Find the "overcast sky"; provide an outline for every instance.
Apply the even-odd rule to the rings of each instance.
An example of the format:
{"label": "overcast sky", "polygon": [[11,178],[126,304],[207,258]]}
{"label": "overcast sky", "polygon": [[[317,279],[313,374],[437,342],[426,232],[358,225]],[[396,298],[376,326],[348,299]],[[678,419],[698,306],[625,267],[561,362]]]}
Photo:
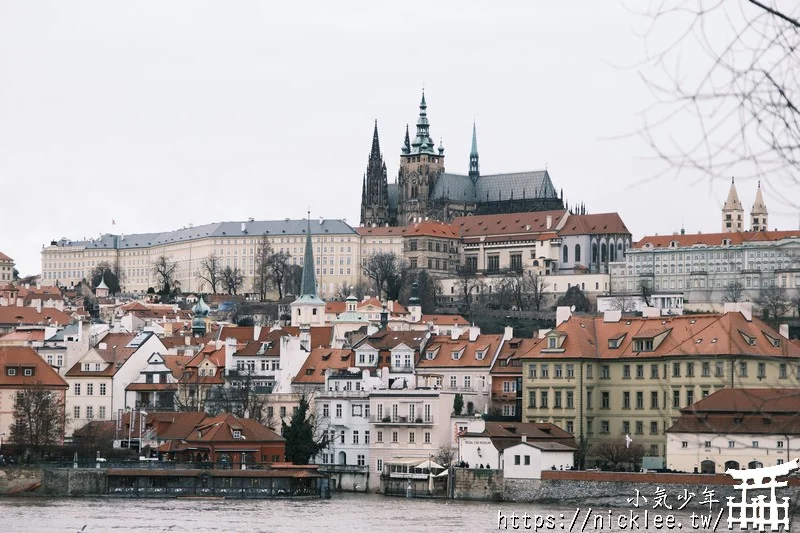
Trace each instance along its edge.
{"label": "overcast sky", "polygon": [[[473,116],[477,122],[481,169],[485,173],[547,169],[570,202],[585,201],[590,212],[618,211],[636,238],[655,233],[720,231],[720,209],[730,182],[710,182],[695,174],[646,182],[663,167],[638,135],[641,111],[654,102],[633,65],[643,57],[642,20],[618,1],[427,2],[340,2],[68,1],[0,1],[0,231],[0,250],[16,259],[22,274],[40,272],[40,248],[52,239],[93,237],[105,232],[129,233],[172,230],[186,225],[227,220],[301,218],[310,207],[313,217],[341,218],[358,225],[362,174],[366,169],[374,119],[378,120],[381,144],[391,181],[396,177],[405,124],[416,120],[421,89],[425,86],[432,137],[444,142],[447,170],[466,173]],[[779,206],[769,190],[770,227],[797,229],[798,213]],[[749,212],[757,184],[739,183],[740,198]],[[780,193],[800,197],[797,187]]]}

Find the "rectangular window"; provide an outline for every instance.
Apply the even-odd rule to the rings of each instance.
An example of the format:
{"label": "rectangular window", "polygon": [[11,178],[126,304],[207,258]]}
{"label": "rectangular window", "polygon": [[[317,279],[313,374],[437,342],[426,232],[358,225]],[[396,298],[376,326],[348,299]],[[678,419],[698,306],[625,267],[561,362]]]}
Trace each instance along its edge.
{"label": "rectangular window", "polygon": [[567,364],[566,367],[567,378],[569,379],[574,378],[574,365],[572,364]]}
{"label": "rectangular window", "polygon": [[779,365],[779,378],[782,379],[786,379],[787,377],[787,364],[783,363]]}
{"label": "rectangular window", "polygon": [[365,455],[361,454],[357,455],[357,465],[360,466],[364,466],[365,464]]}
{"label": "rectangular window", "polygon": [[652,421],[650,424],[650,434],[654,435],[658,434],[658,422],[656,421]]}
{"label": "rectangular window", "polygon": [[531,408],[535,408],[536,406],[536,392],[537,391],[533,390],[529,392],[529,407]]}
{"label": "rectangular window", "polygon": [[659,403],[658,392],[656,391],[651,391],[651,409],[658,409],[659,407]]}
{"label": "rectangular window", "polygon": [[381,459],[377,459],[376,464],[376,468],[378,472],[382,472],[383,470],[383,460]]}
{"label": "rectangular window", "polygon": [[397,443],[398,441],[399,436],[398,431],[393,431],[392,434],[392,443]]}
{"label": "rectangular window", "polygon": [[99,418],[104,420],[106,417],[106,407],[104,406],[100,406],[98,412],[99,410],[98,414]]}
{"label": "rectangular window", "polygon": [[330,404],[326,403],[321,407],[323,407],[322,414],[323,418],[329,418],[330,416],[330,412],[329,405]]}
{"label": "rectangular window", "polygon": [[610,432],[610,425],[609,421],[605,420],[604,420],[602,421],[601,422],[601,433],[602,433],[606,434]]}
{"label": "rectangular window", "polygon": [[636,408],[639,409],[643,409],[644,407],[644,393],[641,391],[637,391],[636,394]]}
{"label": "rectangular window", "polygon": [[94,391],[93,385],[92,383],[88,383],[86,387],[86,394],[91,396],[92,394],[93,396],[93,389]]}
{"label": "rectangular window", "polygon": [[549,377],[549,366],[546,364],[541,364],[541,378],[545,379]]}
{"label": "rectangular window", "polygon": [[703,362],[702,365],[702,376],[704,377],[708,377],[711,375],[710,372],[710,363],[708,362]]}
{"label": "rectangular window", "polygon": [[562,408],[562,391],[558,390],[559,391],[554,391],[554,407],[557,408]]}
{"label": "rectangular window", "polygon": [[548,392],[546,391],[541,391],[540,398],[540,407],[543,408],[547,408],[548,406]]}
{"label": "rectangular window", "polygon": [[75,419],[80,419],[81,415],[81,407],[79,406],[74,406],[73,411],[73,415]]}
{"label": "rectangular window", "polygon": [[630,409],[631,405],[631,396],[629,391],[624,391],[623,394],[623,409]]}
{"label": "rectangular window", "polygon": [[587,364],[586,367],[586,378],[588,379],[592,379],[593,377],[593,365],[591,364]]}
{"label": "rectangular window", "polygon": [[742,361],[740,364],[739,373],[740,377],[747,377],[747,366],[748,368],[747,362]]}
{"label": "rectangular window", "polygon": [[574,392],[572,391],[567,391],[566,396],[566,406],[569,410],[574,408]]}
{"label": "rectangular window", "polygon": [[94,419],[93,418],[93,407],[91,406],[87,406],[86,409],[86,418],[90,420]]}
{"label": "rectangular window", "polygon": [[673,409],[679,409],[680,407],[680,390],[674,388],[673,393],[673,400],[672,405]]}
{"label": "rectangular window", "polygon": [[643,379],[644,377],[644,365],[640,364],[636,365],[636,378],[639,379]]}
{"label": "rectangular window", "polygon": [[520,465],[521,463],[521,456],[519,455],[515,455],[514,458],[514,464],[516,465]]}
{"label": "rectangular window", "polygon": [[717,361],[715,364],[715,377],[723,377],[724,375],[724,363],[721,361]]}
{"label": "rectangular window", "polygon": [[659,379],[658,364],[651,364],[651,379]]}
{"label": "rectangular window", "polygon": [[562,378],[562,365],[560,364],[555,364],[554,367],[555,378]]}
{"label": "rectangular window", "polygon": [[692,362],[687,362],[686,365],[686,376],[689,377],[694,377],[694,363]]}
{"label": "rectangular window", "polygon": [[429,432],[425,432],[424,435],[424,443],[429,444],[431,443],[431,433]]}
{"label": "rectangular window", "polygon": [[530,455],[525,455],[524,458],[524,465],[530,465]]}
{"label": "rectangular window", "polygon": [[370,431],[368,430],[364,432],[364,444],[369,444],[370,442]]}
{"label": "rectangular window", "polygon": [[629,364],[625,364],[624,366],[623,364],[623,379],[630,379],[631,377],[631,369]]}
{"label": "rectangular window", "polygon": [[607,391],[603,391],[601,394],[601,408],[607,409],[610,408],[610,393]]}
{"label": "rectangular window", "polygon": [[593,391],[589,390],[587,392],[587,399],[586,403],[587,409],[591,409],[593,408],[592,403],[592,392]]}
{"label": "rectangular window", "polygon": [[758,363],[758,378],[762,379],[766,377],[766,367],[765,363]]}
{"label": "rectangular window", "polygon": [[693,404],[694,402],[694,391],[693,389],[689,389],[686,391],[687,399],[686,405],[689,406]]}
{"label": "rectangular window", "polygon": [[377,431],[376,438],[376,442],[378,443],[382,443],[383,441],[383,431]]}
{"label": "rectangular window", "polygon": [[673,363],[672,377],[680,377],[680,363]]}
{"label": "rectangular window", "polygon": [[414,431],[410,431],[409,434],[409,443],[415,443],[415,433]]}
{"label": "rectangular window", "polygon": [[610,377],[610,369],[609,365],[601,365],[601,379],[609,379]]}
{"label": "rectangular window", "polygon": [[352,439],[352,443],[355,444],[359,444],[359,432],[358,430],[354,430],[353,432]]}
{"label": "rectangular window", "polygon": [[80,396],[81,394],[81,384],[79,383],[75,383],[73,389],[74,395],[76,396]]}

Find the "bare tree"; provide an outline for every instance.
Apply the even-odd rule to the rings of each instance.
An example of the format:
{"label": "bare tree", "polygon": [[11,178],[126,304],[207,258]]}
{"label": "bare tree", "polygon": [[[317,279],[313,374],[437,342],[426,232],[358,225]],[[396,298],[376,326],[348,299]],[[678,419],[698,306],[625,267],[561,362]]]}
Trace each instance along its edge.
{"label": "bare tree", "polygon": [[461,296],[461,300],[468,310],[471,304],[473,290],[476,291],[481,286],[481,282],[478,278],[475,270],[467,266],[462,266],[457,269],[457,276],[456,289]]}
{"label": "bare tree", "polygon": [[724,292],[723,301],[731,303],[741,302],[743,297],[744,287],[741,282],[737,280],[733,280],[726,284],[724,288]]}
{"label": "bare tree", "polygon": [[153,271],[156,279],[156,283],[159,288],[156,292],[163,297],[167,297],[174,294],[176,286],[176,277],[177,263],[169,259],[165,256],[161,255],[156,260],[153,267]]}
{"label": "bare tree", "polygon": [[795,310],[798,316],[800,316],[800,288],[798,288],[794,293],[794,294],[791,300],[791,303]]}
{"label": "bare tree", "polygon": [[764,319],[770,320],[777,320],[785,315],[789,308],[789,302],[784,288],[774,284],[761,288],[759,296],[755,301],[761,309]]}
{"label": "bare tree", "polygon": [[530,279],[529,285],[530,287],[530,298],[531,302],[537,311],[541,310],[541,307],[545,299],[545,291],[549,286],[546,282],[544,277],[538,274],[534,274]]}
{"label": "bare tree", "polygon": [[[380,300],[389,289],[388,284],[392,283],[390,280],[399,276],[403,267],[402,262],[393,252],[378,252],[373,254],[368,258],[363,266],[363,270],[368,279],[373,280],[376,293]],[[396,288],[397,283],[394,283],[392,289]]]}
{"label": "bare tree", "polygon": [[622,312],[623,313],[627,313],[635,311],[635,304],[633,296],[626,294],[619,294],[612,300],[612,304],[613,308]]}
{"label": "bare tree", "polygon": [[629,452],[624,439],[607,439],[596,442],[591,446],[589,453],[592,456],[609,464],[612,470],[618,470],[624,464],[630,461],[630,456]]}
{"label": "bare tree", "polygon": [[407,306],[410,298],[412,294],[413,284],[417,283],[418,295],[423,314],[430,314],[435,313],[437,296],[441,293],[441,286],[438,280],[431,276],[427,270],[423,269],[413,269],[408,271],[408,278],[404,284],[399,300]]}
{"label": "bare tree", "polygon": [[642,280],[640,284],[640,294],[646,306],[650,307],[651,303],[652,289],[650,283],[646,280]]}
{"label": "bare tree", "polygon": [[[760,176],[776,190],[785,183],[798,183],[797,171],[800,158],[800,111],[797,49],[800,45],[800,21],[796,3],[760,0],[716,1],[664,0],[650,3],[651,8],[643,14],[648,17],[647,39],[651,42],[663,40],[664,32],[672,37],[655,49],[648,45],[647,71],[641,73],[658,101],[645,114],[643,136],[662,160],[677,173],[686,169],[696,169],[709,178],[749,177]],[[697,127],[686,129],[686,119],[697,122]],[[701,66],[699,71],[685,68],[689,64]],[[797,200],[784,199],[794,206],[798,205]],[[690,62],[681,60],[691,56]]]}
{"label": "bare tree", "polygon": [[357,300],[362,301],[367,292],[368,288],[363,282],[360,281],[354,285],[351,285],[344,282],[340,283],[336,288],[334,299],[344,300],[352,294]]}
{"label": "bare tree", "polygon": [[225,384],[216,386],[210,390],[206,402],[206,410],[212,415],[220,413],[231,413],[243,418],[252,418],[267,426],[276,422],[270,421],[268,415],[268,396],[271,391],[265,384],[264,378],[259,378],[254,368],[245,366],[235,371],[228,371],[225,375]]}
{"label": "bare tree", "polygon": [[102,279],[105,282],[109,289],[109,293],[113,295],[118,294],[121,289],[120,285],[122,273],[118,262],[113,265],[106,261],[102,261],[96,265],[91,274],[91,288],[96,288],[100,283]]}
{"label": "bare tree", "polygon": [[254,264],[254,284],[253,288],[254,292],[258,293],[261,301],[265,301],[270,288],[271,280],[269,261],[273,254],[269,240],[267,236],[263,235],[258,242]]}
{"label": "bare tree", "polygon": [[441,465],[441,466],[448,467],[451,465],[457,456],[457,449],[451,444],[447,443],[442,445],[438,448],[437,452],[434,456],[434,461]]}
{"label": "bare tree", "polygon": [[228,294],[235,295],[241,290],[244,282],[244,272],[238,267],[233,267],[227,266],[222,272],[222,285]]}
{"label": "bare tree", "polygon": [[13,413],[13,423],[10,429],[10,441],[23,446],[35,456],[40,456],[48,447],[62,443],[67,419],[65,401],[59,397],[58,393],[38,382],[21,389],[14,398]]}
{"label": "bare tree", "polygon": [[220,286],[222,281],[222,272],[221,259],[215,254],[213,253],[200,261],[200,269],[195,275],[209,285],[210,288],[213,294],[217,294],[218,290],[218,286]]}
{"label": "bare tree", "polygon": [[284,287],[283,294],[290,295],[297,295],[300,293],[302,282],[302,266],[292,264],[287,266],[283,286]]}
{"label": "bare tree", "polygon": [[268,278],[274,285],[278,291],[279,300],[283,298],[284,293],[286,292],[285,287],[287,276],[291,266],[291,256],[285,252],[278,252],[271,255],[267,260]]}

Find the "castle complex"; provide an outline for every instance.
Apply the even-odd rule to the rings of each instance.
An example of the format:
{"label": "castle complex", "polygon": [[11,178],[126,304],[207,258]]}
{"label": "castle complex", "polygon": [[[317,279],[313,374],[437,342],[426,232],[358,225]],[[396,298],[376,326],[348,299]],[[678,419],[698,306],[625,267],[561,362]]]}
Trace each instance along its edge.
{"label": "castle complex", "polygon": [[407,126],[400,157],[400,166],[396,182],[388,184],[386,167],[380,148],[376,121],[368,165],[362,187],[361,226],[404,226],[416,220],[428,218],[447,222],[456,217],[477,214],[499,214],[564,209],[563,194],[559,196],[547,170],[481,175],[480,171],[476,129],[474,123],[467,175],[444,172],[444,147],[441,142],[437,148],[431,138],[425,96],[423,92],[416,127],[416,136],[411,140]]}

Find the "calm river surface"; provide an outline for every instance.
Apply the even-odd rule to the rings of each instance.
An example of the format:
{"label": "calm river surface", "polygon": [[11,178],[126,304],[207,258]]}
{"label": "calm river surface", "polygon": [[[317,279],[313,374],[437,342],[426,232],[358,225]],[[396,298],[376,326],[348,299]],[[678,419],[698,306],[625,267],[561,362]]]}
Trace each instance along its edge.
{"label": "calm river surface", "polygon": [[[556,507],[517,503],[490,503],[396,498],[377,495],[335,495],[329,500],[270,501],[161,499],[48,499],[26,498],[0,500],[0,532],[163,532],[247,532],[292,533],[313,532],[340,533],[356,531],[388,533],[442,531],[450,533],[498,531],[498,513],[550,513],[555,516],[554,531],[568,531],[576,506]],[[691,529],[689,513],[680,512],[673,515],[683,531],[707,531],[711,528]],[[725,512],[716,531],[728,531]],[[606,524],[602,531],[630,531],[614,525],[612,529]],[[583,514],[572,531],[579,533]],[[566,517],[562,530],[559,516],[562,512]],[[616,509],[615,513],[629,513],[630,509]],[[599,531],[589,525],[584,531]],[[594,510],[608,514],[608,508]],[[794,523],[791,531],[800,531]],[[646,529],[639,523],[639,531]]]}

